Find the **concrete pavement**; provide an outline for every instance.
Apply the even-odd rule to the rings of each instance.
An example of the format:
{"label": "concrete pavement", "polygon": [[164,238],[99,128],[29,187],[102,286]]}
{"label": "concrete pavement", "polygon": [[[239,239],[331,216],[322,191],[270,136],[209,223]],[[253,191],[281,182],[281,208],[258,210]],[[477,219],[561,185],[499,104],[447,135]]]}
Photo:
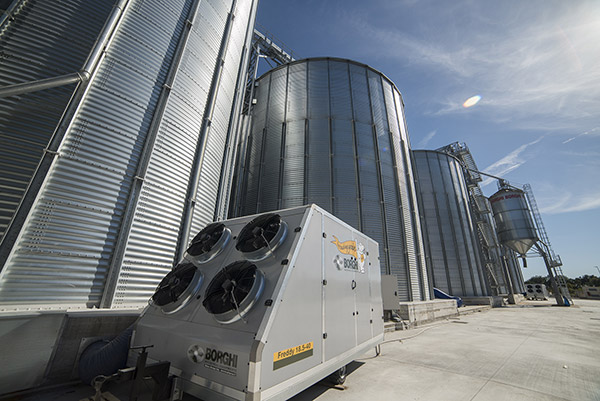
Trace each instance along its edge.
{"label": "concrete pavement", "polygon": [[381,355],[374,358],[374,350],[359,361],[353,363],[343,391],[319,383],[291,399],[295,401],[314,400],[351,400],[470,400],[474,401],[497,400],[600,400],[600,301],[575,300],[576,306],[568,308],[552,306],[551,302],[524,302],[520,305],[493,309],[406,331],[386,333],[386,342],[381,347]]}
{"label": "concrete pavement", "polygon": [[[349,365],[349,373],[343,390],[319,382],[291,399],[295,401],[319,400],[368,401],[406,400],[437,401],[467,400],[472,401],[519,401],[600,400],[600,301],[588,300],[575,300],[576,306],[568,308],[551,306],[552,302],[540,302],[526,301],[519,305],[476,312],[408,330],[386,333],[386,342],[381,345],[381,355],[376,358],[373,350]],[[22,401],[78,401],[93,394],[91,387],[79,384],[71,387],[44,390],[7,398]],[[119,386],[108,386],[107,390],[122,400],[127,400],[129,385],[124,383]],[[151,400],[149,391],[139,400]],[[193,397],[185,396],[185,400],[197,400]]]}

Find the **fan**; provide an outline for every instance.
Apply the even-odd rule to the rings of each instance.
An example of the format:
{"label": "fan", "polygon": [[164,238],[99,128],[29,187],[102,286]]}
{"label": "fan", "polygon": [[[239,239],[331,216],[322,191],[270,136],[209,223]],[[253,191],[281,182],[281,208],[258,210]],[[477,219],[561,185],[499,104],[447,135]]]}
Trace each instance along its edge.
{"label": "fan", "polygon": [[222,223],[215,222],[208,225],[197,234],[193,239],[187,251],[188,254],[194,258],[194,260],[200,263],[205,263],[216,257],[228,244],[231,237],[231,231]]}
{"label": "fan", "polygon": [[268,213],[257,217],[248,223],[241,231],[238,237],[236,245],[236,249],[244,253],[248,260],[255,261],[263,259],[276,249],[285,239],[287,232],[287,224],[281,219],[280,215],[273,213]]}
{"label": "fan", "polygon": [[264,275],[255,265],[248,261],[237,261],[226,266],[214,277],[208,286],[203,304],[207,311],[214,315],[215,319],[221,323],[232,323],[243,318],[261,295],[264,287]]}
{"label": "fan", "polygon": [[176,312],[186,305],[198,291],[202,283],[203,274],[191,263],[185,263],[181,263],[175,267],[172,271],[167,274],[159,284],[156,291],[151,299],[151,303],[161,308],[164,313],[168,314]]}

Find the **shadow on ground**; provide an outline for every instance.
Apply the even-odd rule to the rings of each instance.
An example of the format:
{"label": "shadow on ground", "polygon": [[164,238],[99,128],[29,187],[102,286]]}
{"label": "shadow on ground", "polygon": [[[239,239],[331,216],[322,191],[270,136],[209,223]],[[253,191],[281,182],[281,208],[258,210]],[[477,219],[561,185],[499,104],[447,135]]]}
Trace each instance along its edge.
{"label": "shadow on ground", "polygon": [[[306,389],[304,391],[289,399],[289,401],[304,401],[313,400],[328,391],[343,391],[347,387],[338,385],[334,385],[326,378]],[[348,376],[352,375],[352,373],[366,363],[364,362],[354,361],[346,366]]]}

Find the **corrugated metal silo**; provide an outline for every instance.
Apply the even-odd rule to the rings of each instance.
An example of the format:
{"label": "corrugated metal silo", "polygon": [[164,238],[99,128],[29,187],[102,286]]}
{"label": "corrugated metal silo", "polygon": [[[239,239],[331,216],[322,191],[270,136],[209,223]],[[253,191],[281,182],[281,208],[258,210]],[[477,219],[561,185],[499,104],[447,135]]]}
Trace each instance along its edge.
{"label": "corrugated metal silo", "polygon": [[[3,220],[4,230],[0,260],[3,264],[0,280],[0,304],[17,310],[25,305],[57,307],[123,307],[144,305],[160,280],[171,268],[178,248],[184,248],[192,234],[215,217],[220,186],[220,177],[227,174],[227,143],[235,127],[230,127],[230,118],[239,114],[247,53],[257,6],[257,0],[121,0],[116,3],[71,0],[62,2],[39,1],[16,1],[10,18],[3,20],[0,41],[3,49],[11,49],[12,60],[24,60],[17,71],[10,65],[0,71],[2,86],[81,70],[83,64],[88,70],[76,88],[65,86],[23,95],[26,103],[13,96],[0,99],[4,119],[14,126],[9,132],[37,146],[35,153],[18,144],[11,147],[24,150],[2,166],[2,178],[8,173],[16,175],[29,190],[11,191],[12,198],[0,200],[13,206]],[[78,57],[63,63],[75,49]],[[26,166],[26,174],[16,173]],[[52,100],[60,94],[61,102]]]}
{"label": "corrugated metal silo", "polygon": [[489,198],[497,228],[498,237],[501,243],[523,256],[538,240],[534,223],[523,191],[515,188],[502,188]]}
{"label": "corrugated metal silo", "polygon": [[434,151],[417,150],[412,152],[419,184],[420,210],[423,217],[426,258],[431,274],[432,286],[455,296],[489,296],[488,287],[484,277],[476,231],[469,203],[469,195],[463,174],[463,169],[458,159],[446,153]]}
{"label": "corrugated metal silo", "polygon": [[[0,47],[2,54],[0,61],[0,87],[66,75],[82,69],[116,1],[105,1],[86,4],[85,1],[58,2],[46,1],[14,1],[1,18]],[[23,198],[32,177],[51,142],[55,130],[76,89],[82,86],[75,78],[72,82],[40,92],[31,92],[0,99],[0,180],[0,240],[6,231]],[[58,38],[78,38],[57,46],[55,42]],[[83,18],[73,18],[74,14]]]}
{"label": "corrugated metal silo", "polygon": [[425,267],[409,143],[401,96],[394,84],[381,73],[363,64],[343,59],[315,58],[295,62],[275,68],[258,79],[255,95],[256,103],[252,112],[253,123],[247,141],[247,156],[240,175],[241,179],[234,213],[239,216],[312,203],[316,203],[380,243],[382,272],[397,276],[399,297],[404,301],[429,299],[430,291]]}

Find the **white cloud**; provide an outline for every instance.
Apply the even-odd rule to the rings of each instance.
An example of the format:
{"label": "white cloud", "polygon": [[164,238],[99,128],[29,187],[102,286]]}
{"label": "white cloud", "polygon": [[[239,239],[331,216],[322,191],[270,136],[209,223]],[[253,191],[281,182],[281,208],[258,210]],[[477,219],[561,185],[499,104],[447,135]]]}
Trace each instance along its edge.
{"label": "white cloud", "polygon": [[540,212],[547,214],[556,214],[585,211],[600,208],[600,193],[574,196],[573,194],[564,192],[560,199],[555,199],[553,203],[546,205],[540,207]]}
{"label": "white cloud", "polygon": [[[496,176],[502,177],[524,164],[525,160],[522,154],[528,148],[540,142],[544,136],[541,136],[533,141],[522,145],[508,154],[482,170],[484,172]],[[492,183],[495,179],[488,177],[481,182],[482,187]]]}
{"label": "white cloud", "polygon": [[600,130],[600,127],[596,127],[592,129],[576,135],[564,141],[563,140],[563,144],[566,144],[582,136],[591,135],[600,135],[600,132],[593,134],[599,130]]}
{"label": "white cloud", "polygon": [[[377,57],[393,59],[398,64],[427,71],[443,83],[437,89],[422,92],[427,94],[424,102],[429,104],[431,114],[438,115],[442,114],[475,112],[490,120],[501,121],[520,119],[529,121],[533,117],[545,117],[554,121],[569,121],[574,125],[577,119],[595,117],[600,106],[600,26],[598,19],[598,7],[592,2],[569,3],[569,7],[556,2],[540,8],[532,4],[508,2],[497,5],[501,12],[491,20],[489,10],[467,1],[459,9],[464,14],[462,19],[429,20],[430,34],[416,36],[403,30],[401,24],[394,26],[379,24],[362,15],[347,15],[348,21],[362,32],[365,39],[364,51],[368,53],[377,52]],[[474,93],[480,93],[484,99],[475,110],[466,110],[461,107],[463,100]],[[371,43],[375,41],[382,45],[375,48]],[[456,26],[467,20],[473,23]]]}
{"label": "white cloud", "polygon": [[417,145],[420,148],[424,148],[436,134],[438,132],[435,130],[433,131],[432,131],[423,138]]}

